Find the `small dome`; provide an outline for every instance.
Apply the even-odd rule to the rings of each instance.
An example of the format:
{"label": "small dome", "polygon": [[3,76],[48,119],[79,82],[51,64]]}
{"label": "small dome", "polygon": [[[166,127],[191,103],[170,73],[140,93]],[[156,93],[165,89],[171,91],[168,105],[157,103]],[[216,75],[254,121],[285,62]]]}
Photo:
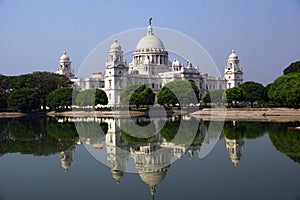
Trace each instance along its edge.
{"label": "small dome", "polygon": [[149,25],[147,35],[140,39],[137,45],[136,50],[141,49],[152,49],[161,50],[165,50],[164,46],[162,42],[159,38],[154,35],[153,34],[151,25],[150,27]]}
{"label": "small dome", "polygon": [[64,51],[62,57],[61,55],[60,60],[65,61],[69,61],[70,59],[66,52],[67,51]]}
{"label": "small dome", "polygon": [[112,50],[116,50],[121,51],[121,46],[118,44],[117,39],[114,39],[114,41],[110,48]]}
{"label": "small dome", "polygon": [[237,59],[238,57],[235,52],[235,50],[232,50],[232,52],[229,56],[229,59]]}
{"label": "small dome", "polygon": [[176,66],[177,67],[181,66],[181,64],[179,60],[180,59],[177,59],[175,58],[172,63],[172,66]]}

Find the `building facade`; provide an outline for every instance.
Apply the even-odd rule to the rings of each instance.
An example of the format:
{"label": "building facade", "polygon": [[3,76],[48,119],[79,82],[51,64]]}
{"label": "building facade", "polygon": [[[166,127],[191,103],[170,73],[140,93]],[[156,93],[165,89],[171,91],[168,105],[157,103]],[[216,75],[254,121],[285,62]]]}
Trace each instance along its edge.
{"label": "building facade", "polygon": [[168,82],[176,80],[188,80],[194,82],[200,92],[199,97],[201,100],[208,91],[218,89],[223,89],[223,90],[240,85],[243,81],[243,74],[242,69],[239,63],[239,59],[234,50],[231,53],[228,58],[224,73],[224,77],[212,77],[208,74],[204,72],[200,72],[198,67],[189,62],[185,65],[182,64],[179,59],[169,60],[169,55],[163,43],[153,32],[151,24],[148,25],[146,35],[139,40],[135,50],[132,55],[132,61],[128,64],[123,55],[122,47],[115,38],[108,52],[105,68],[105,74],[100,76],[85,78],[71,78],[75,75],[69,71],[71,62],[68,56],[64,53],[60,60],[60,67],[57,73],[64,74],[72,80],[77,88],[82,90],[86,89],[95,88],[103,89],[106,93],[109,101],[108,105],[114,107],[120,106],[120,94],[123,88],[129,84],[143,84],[149,87],[156,93]]}

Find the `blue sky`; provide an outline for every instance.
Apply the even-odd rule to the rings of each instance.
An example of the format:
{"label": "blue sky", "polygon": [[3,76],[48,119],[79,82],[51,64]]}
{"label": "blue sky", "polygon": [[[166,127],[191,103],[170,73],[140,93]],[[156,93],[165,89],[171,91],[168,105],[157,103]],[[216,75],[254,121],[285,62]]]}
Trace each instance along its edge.
{"label": "blue sky", "polygon": [[101,1],[66,1],[0,0],[0,73],[6,75],[12,75],[28,73],[35,71],[55,71],[57,67],[59,58],[65,49],[69,54],[76,72],[87,55],[96,45],[113,35],[126,30],[135,28],[146,27],[149,16],[153,18],[153,26],[173,29],[188,35],[194,39],[206,49],[222,73],[231,49],[235,49],[240,58],[245,74],[244,81],[253,80],[266,84],[271,82],[278,76],[282,74],[282,70],[292,62],[300,59],[300,0],[294,0],[226,0],[164,1],[140,1],[136,0],[124,1],[109,0]]}

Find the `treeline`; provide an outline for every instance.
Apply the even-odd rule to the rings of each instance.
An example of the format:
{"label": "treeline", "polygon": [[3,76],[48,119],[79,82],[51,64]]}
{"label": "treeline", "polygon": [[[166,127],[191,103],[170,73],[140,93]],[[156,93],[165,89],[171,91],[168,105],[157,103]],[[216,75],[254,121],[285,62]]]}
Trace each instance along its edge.
{"label": "treeline", "polygon": [[62,87],[70,87],[72,84],[67,77],[52,73],[48,72],[32,72],[34,73],[15,76],[6,76],[0,75],[0,106],[1,110],[11,110],[27,112],[43,110],[46,109],[47,102],[47,98],[50,93],[55,90]]}
{"label": "treeline", "polygon": [[8,76],[0,75],[0,111],[18,111],[27,113],[32,112],[45,111],[46,109],[55,110],[65,110],[70,109],[73,103],[80,106],[90,105],[93,106],[100,104],[107,105],[108,100],[105,92],[99,89],[94,89],[82,91],[80,92],[72,88],[73,84],[67,77],[49,72],[33,72],[33,73],[16,76]]}
{"label": "treeline", "polygon": [[246,82],[237,87],[226,89],[228,90],[212,90],[207,93],[202,100],[206,106],[209,103],[217,104],[226,103],[231,107],[237,107],[246,106],[250,105],[252,107],[256,106],[263,107],[270,107],[277,106],[292,107],[299,108],[300,98],[300,61],[293,63],[284,70],[284,75],[277,78],[274,82],[269,84],[265,86],[260,83],[254,82],[252,81]]}

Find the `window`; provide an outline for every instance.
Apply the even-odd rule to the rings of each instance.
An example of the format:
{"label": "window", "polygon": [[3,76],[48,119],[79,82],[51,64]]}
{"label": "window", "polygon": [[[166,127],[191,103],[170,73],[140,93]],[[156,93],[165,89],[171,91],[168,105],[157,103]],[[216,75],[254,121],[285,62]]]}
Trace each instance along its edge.
{"label": "window", "polygon": [[152,88],[156,87],[155,86],[154,82],[153,84],[152,82]]}
{"label": "window", "polygon": [[112,82],[112,80],[109,80],[109,88],[111,88]]}
{"label": "window", "polygon": [[111,94],[109,94],[109,100],[111,100]]}

